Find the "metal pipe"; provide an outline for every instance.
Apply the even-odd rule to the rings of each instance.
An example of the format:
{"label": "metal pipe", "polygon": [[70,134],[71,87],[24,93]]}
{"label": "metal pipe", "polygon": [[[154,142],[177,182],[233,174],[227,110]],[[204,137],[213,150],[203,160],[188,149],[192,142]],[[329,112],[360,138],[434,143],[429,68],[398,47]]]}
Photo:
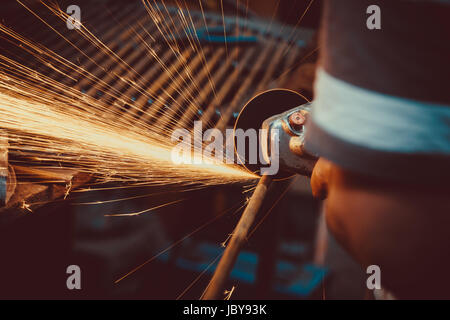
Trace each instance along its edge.
{"label": "metal pipe", "polygon": [[0,208],[6,205],[14,192],[16,187],[16,180],[14,171],[12,166],[9,165],[8,158],[8,148],[9,144],[7,135],[4,131],[0,131]]}
{"label": "metal pipe", "polygon": [[209,284],[208,285],[202,298],[202,300],[208,300],[221,299],[225,283],[227,280],[241,249],[247,240],[248,232],[254,221],[256,216],[262,205],[269,186],[272,180],[272,176],[264,175],[260,180],[250,200],[239,221],[232,234],[231,240],[226,249]]}

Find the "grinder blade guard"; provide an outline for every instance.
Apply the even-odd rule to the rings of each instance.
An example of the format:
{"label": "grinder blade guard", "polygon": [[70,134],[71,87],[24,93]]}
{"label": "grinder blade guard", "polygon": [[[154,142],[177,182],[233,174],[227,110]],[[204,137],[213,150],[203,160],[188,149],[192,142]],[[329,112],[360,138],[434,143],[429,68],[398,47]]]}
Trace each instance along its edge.
{"label": "grinder blade guard", "polygon": [[[303,145],[305,132],[305,124],[308,118],[311,107],[311,104],[307,98],[296,92],[286,89],[273,89],[264,92],[252,98],[242,109],[237,119],[234,127],[235,131],[238,129],[256,129],[261,128],[258,147],[260,153],[265,163],[251,164],[248,158],[243,159],[244,166],[249,170],[253,172],[258,172],[271,161],[272,157],[277,157],[279,164],[279,171],[275,178],[280,179],[289,177],[295,174],[300,174],[306,176],[311,176],[312,170],[317,160],[316,156],[312,155],[305,150]],[[277,139],[278,150],[270,150],[274,139]]]}

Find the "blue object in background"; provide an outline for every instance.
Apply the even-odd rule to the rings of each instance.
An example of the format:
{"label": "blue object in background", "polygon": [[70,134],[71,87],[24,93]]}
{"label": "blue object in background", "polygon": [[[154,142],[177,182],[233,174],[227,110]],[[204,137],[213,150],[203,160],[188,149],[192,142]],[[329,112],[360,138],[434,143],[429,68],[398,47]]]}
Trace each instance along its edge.
{"label": "blue object in background", "polygon": [[[284,260],[278,260],[276,266],[275,282],[273,290],[280,293],[292,295],[305,298],[312,294],[318,287],[328,273],[327,268],[309,264],[298,265]],[[209,267],[205,273],[212,274],[217,266],[218,261],[210,266],[211,262],[219,256],[225,249],[214,244],[206,243],[199,243],[192,246],[188,256],[180,257],[176,260],[176,264],[179,268],[200,273]],[[259,260],[257,254],[247,251],[241,251],[231,272],[230,278],[248,284],[255,284],[258,264]],[[161,261],[168,262],[168,252],[157,258]]]}
{"label": "blue object in background", "polygon": [[233,35],[233,29],[229,27],[225,27],[225,31],[222,26],[218,26],[214,27],[204,27],[193,29],[191,28],[185,29],[183,33],[175,36],[170,36],[169,34],[169,39],[175,40],[188,40],[188,36],[196,37],[201,43],[220,44],[232,44],[257,43],[259,39],[255,36],[241,35]]}

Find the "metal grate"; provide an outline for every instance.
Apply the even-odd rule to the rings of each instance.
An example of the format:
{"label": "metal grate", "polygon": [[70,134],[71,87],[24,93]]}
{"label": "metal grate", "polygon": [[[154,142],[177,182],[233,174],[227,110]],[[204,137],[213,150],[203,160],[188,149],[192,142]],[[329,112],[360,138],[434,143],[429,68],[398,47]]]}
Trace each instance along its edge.
{"label": "metal grate", "polygon": [[[311,31],[298,28],[294,29],[272,22],[224,17],[214,13],[205,13],[205,17],[198,11],[185,12],[185,16],[190,15],[196,28],[204,28],[206,21],[208,28],[223,27],[223,20],[227,29],[236,30],[242,35],[258,37],[258,42],[244,45],[232,45],[202,44],[202,52],[206,59],[206,69],[201,56],[188,45],[181,49],[181,55],[187,61],[186,66],[170,49],[160,35],[155,23],[141,6],[131,5],[118,5],[122,8],[111,19],[106,12],[92,12],[86,21],[94,15],[96,22],[96,35],[141,76],[137,79],[131,70],[124,70],[122,66],[115,63],[114,59],[72,34],[68,34],[83,51],[104,68],[108,69],[108,74],[60,39],[47,39],[49,44],[57,43],[56,48],[64,57],[70,57],[92,73],[105,81],[108,85],[98,85],[85,78],[73,83],[55,71],[51,71],[49,75],[111,105],[111,114],[130,115],[150,122],[155,121],[160,125],[166,123],[167,129],[175,123],[166,121],[168,116],[174,116],[183,126],[194,120],[192,113],[187,113],[188,103],[186,96],[198,106],[197,117],[222,129],[232,124],[233,118],[247,100],[259,92],[275,87],[283,87],[286,76],[280,81],[275,81],[281,74],[292,67],[304,54],[302,48],[312,35]],[[173,21],[178,33],[182,33],[183,29],[178,8],[168,7],[159,11],[167,21]],[[117,80],[119,76],[133,79],[147,91],[161,99],[157,101],[150,100],[125,83]],[[170,77],[152,57],[140,43],[139,37],[152,44],[154,50],[175,77]],[[110,96],[112,88],[133,101],[133,109],[128,105],[124,105]],[[182,81],[186,67],[192,72],[194,85],[190,81]],[[208,82],[208,69],[216,89],[216,95]],[[173,106],[169,104],[168,95],[173,97]],[[293,39],[297,40],[293,43],[289,43]]]}

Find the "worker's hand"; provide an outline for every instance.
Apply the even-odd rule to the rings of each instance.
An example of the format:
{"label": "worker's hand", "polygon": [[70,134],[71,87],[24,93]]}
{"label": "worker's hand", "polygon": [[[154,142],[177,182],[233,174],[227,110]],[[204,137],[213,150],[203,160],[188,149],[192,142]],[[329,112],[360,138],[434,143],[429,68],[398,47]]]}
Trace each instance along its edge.
{"label": "worker's hand", "polygon": [[328,194],[328,191],[331,174],[332,169],[333,165],[332,163],[323,158],[319,158],[319,159],[314,167],[311,178],[311,185],[313,196],[322,200],[326,198]]}

